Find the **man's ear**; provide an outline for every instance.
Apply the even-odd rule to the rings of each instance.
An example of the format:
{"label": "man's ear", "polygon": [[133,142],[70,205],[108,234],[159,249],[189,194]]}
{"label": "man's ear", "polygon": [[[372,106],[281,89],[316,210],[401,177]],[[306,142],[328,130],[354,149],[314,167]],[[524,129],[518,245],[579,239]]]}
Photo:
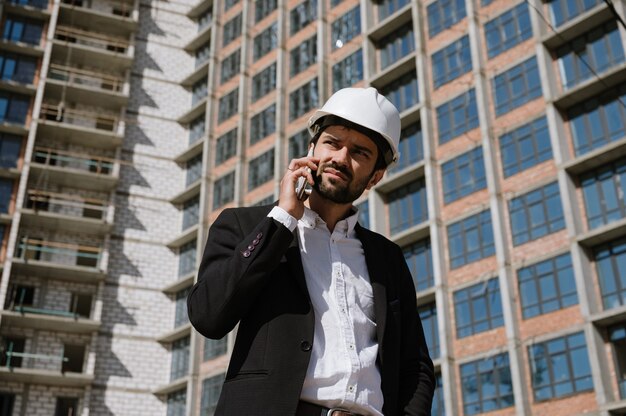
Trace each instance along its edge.
{"label": "man's ear", "polygon": [[386,169],[377,169],[372,175],[370,179],[366,188],[368,190],[370,189],[378,183],[382,178],[384,174]]}

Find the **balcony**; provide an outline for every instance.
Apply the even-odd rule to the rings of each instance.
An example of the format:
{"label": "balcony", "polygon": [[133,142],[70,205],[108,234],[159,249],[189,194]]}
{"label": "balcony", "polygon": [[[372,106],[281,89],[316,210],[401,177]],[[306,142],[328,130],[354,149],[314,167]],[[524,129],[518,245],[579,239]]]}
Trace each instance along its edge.
{"label": "balcony", "polygon": [[28,189],[25,206],[28,208],[22,210],[22,220],[24,224],[36,228],[60,229],[71,232],[82,232],[103,235],[109,231],[111,227],[112,213],[108,201],[94,198],[84,198],[80,196],[33,189]]}
{"label": "balcony", "polygon": [[77,188],[104,191],[109,191],[116,186],[118,179],[119,166],[115,160],[105,157],[41,147],[35,147],[31,170],[35,173],[40,175],[45,173],[48,181],[64,186],[72,186]]}
{"label": "balcony", "polygon": [[92,383],[94,376],[81,371],[72,371],[83,368],[84,350],[76,356],[72,351],[67,351],[60,355],[28,353],[22,351],[12,342],[8,342],[3,359],[3,364],[0,368],[0,378],[6,381],[31,384],[71,387],[85,387]]}
{"label": "balcony", "polygon": [[51,63],[46,86],[46,97],[60,101],[79,102],[83,104],[111,109],[118,109],[126,104],[128,100],[129,88],[123,77],[110,74]]}
{"label": "balcony", "polygon": [[96,1],[72,0],[61,0],[60,8],[60,12],[66,20],[81,21],[81,19],[87,19],[95,24],[99,29],[108,25],[113,26],[120,26],[128,30],[134,30],[137,23],[137,12],[135,11],[133,1],[100,0]]}
{"label": "balcony", "polygon": [[111,149],[121,145],[124,125],[119,116],[104,112],[97,112],[64,107],[62,103],[43,103],[41,107],[39,132],[52,139],[94,147]]}
{"label": "balcony", "polygon": [[102,33],[94,32],[59,24],[54,36],[54,49],[53,56],[63,62],[70,61],[75,64],[103,68],[110,70],[122,70],[129,69],[133,63],[134,48],[128,37],[107,35]]}
{"label": "balcony", "polygon": [[55,278],[61,280],[92,283],[105,279],[105,271],[101,269],[99,264],[103,263],[104,250],[99,247],[52,241],[22,236],[19,241],[16,255],[13,259],[13,266],[17,272],[34,275],[34,276]]}
{"label": "balcony", "polygon": [[4,323],[15,327],[28,328],[37,330],[58,331],[72,333],[90,333],[98,330],[101,323],[98,321],[81,317],[79,314],[65,311],[49,310],[24,306],[17,306],[11,310],[2,311],[2,319]]}

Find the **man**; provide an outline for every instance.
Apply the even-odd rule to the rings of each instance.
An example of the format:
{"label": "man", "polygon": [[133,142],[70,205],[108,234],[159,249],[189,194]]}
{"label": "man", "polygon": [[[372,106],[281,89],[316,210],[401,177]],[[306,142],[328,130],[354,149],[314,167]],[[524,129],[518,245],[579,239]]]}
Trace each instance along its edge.
{"label": "man", "polygon": [[[398,158],[400,119],[397,109],[373,88],[347,88],[337,92],[309,119],[309,129],[315,146],[313,156],[292,160],[281,182],[279,200],[276,206],[227,209],[216,219],[210,230],[196,285],[192,288],[188,300],[189,318],[196,329],[207,338],[221,339],[239,324],[231,359],[215,415],[255,416],[429,415],[434,389],[434,374],[417,311],[414,285],[400,248],[382,236],[359,226],[352,202],[381,179],[387,166]],[[305,204],[295,193],[298,178],[304,178],[314,188]]]}

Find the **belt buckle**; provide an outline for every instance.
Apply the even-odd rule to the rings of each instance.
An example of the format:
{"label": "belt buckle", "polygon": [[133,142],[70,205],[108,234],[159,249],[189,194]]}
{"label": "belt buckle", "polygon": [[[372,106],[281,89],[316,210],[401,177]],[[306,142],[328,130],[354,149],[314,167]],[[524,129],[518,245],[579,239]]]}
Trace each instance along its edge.
{"label": "belt buckle", "polygon": [[330,409],[329,409],[326,415],[327,416],[335,416],[335,412],[337,412],[339,414],[351,415],[355,415],[355,414],[345,409],[339,408],[332,408]]}

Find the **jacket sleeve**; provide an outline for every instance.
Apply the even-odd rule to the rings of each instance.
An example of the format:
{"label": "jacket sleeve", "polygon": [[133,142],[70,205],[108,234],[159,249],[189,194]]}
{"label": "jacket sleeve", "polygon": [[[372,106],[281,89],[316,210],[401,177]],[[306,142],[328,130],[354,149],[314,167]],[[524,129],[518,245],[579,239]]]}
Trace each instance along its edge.
{"label": "jacket sleeve", "polygon": [[195,329],[205,337],[219,339],[232,331],[267,284],[272,272],[277,266],[293,240],[293,234],[283,225],[268,217],[263,217],[252,231],[245,232],[238,217],[238,210],[228,209],[222,212],[210,228],[199,271],[198,280],[189,293],[187,302],[189,319]]}
{"label": "jacket sleeve", "polygon": [[400,292],[405,298],[402,302],[403,341],[401,346],[400,399],[402,415],[419,416],[430,416],[433,397],[436,383],[433,364],[429,354],[420,319],[418,313],[414,286],[412,277],[401,251],[398,246],[399,255],[401,259],[400,264]]}

